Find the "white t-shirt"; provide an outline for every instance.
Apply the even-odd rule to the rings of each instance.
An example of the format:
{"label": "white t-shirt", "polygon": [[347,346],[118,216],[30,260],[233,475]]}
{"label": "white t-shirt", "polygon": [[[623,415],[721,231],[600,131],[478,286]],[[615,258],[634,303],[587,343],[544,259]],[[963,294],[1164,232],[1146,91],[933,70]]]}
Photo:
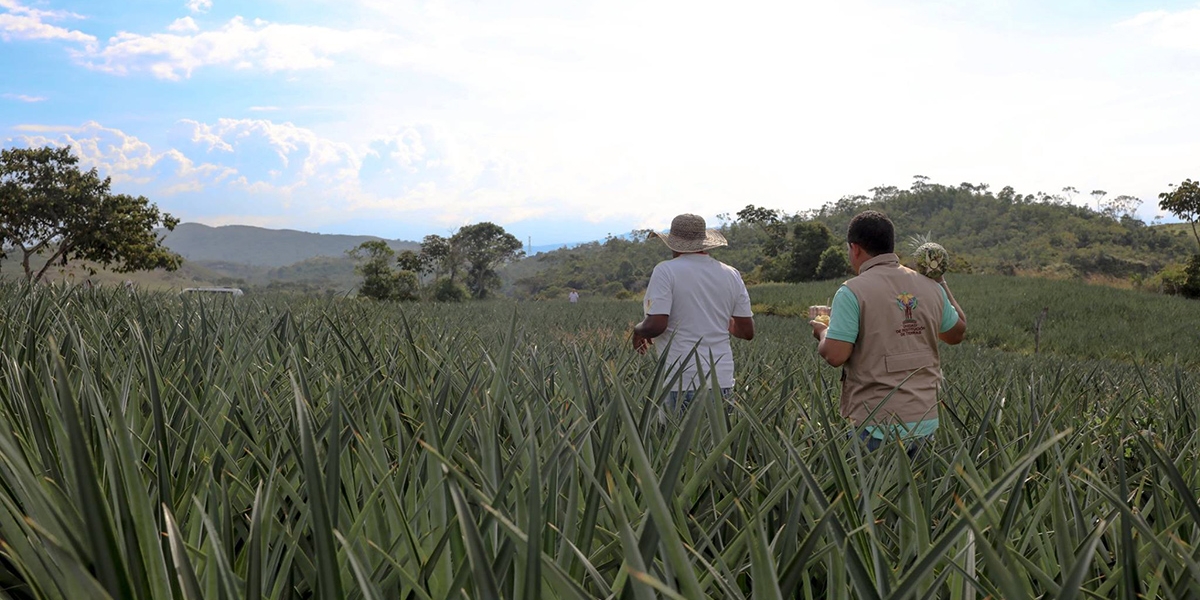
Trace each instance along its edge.
{"label": "white t-shirt", "polygon": [[577,302],[579,298],[579,294],[575,291],[571,291],[568,297],[570,302],[572,303],[576,303]]}
{"label": "white t-shirt", "polygon": [[[684,254],[676,258],[659,263],[652,273],[644,299],[644,314],[649,315],[669,315],[667,331],[656,340],[663,348],[669,343],[667,362],[669,369],[666,379],[668,383],[676,370],[682,367],[682,378],[672,388],[689,390],[706,388],[714,363],[719,385],[723,388],[734,386],[734,368],[728,328],[730,317],[753,317],[748,293],[739,271],[704,254]],[[695,347],[705,378],[704,384],[697,380],[696,356],[688,357]]]}

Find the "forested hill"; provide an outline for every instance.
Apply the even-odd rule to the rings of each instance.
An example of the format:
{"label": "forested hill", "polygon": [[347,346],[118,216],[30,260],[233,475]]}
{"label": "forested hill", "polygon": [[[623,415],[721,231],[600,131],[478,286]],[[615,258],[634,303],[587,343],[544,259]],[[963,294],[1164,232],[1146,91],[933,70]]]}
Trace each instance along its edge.
{"label": "forested hill", "polygon": [[[826,226],[829,230],[818,246],[842,247],[850,217],[865,209],[883,210],[897,226],[898,250],[905,256],[905,243],[911,235],[926,234],[946,247],[954,259],[951,271],[1073,278],[1099,276],[1124,279],[1139,283],[1153,280],[1165,269],[1171,270],[1198,251],[1198,241],[1185,228],[1149,226],[1131,215],[1137,208],[1136,200],[1122,195],[1106,202],[1097,196],[1098,209],[1071,204],[1068,198],[1040,193],[1023,195],[1008,187],[994,193],[985,185],[964,184],[957,186],[929,184],[920,179],[909,190],[883,186],[872,190],[872,196],[847,196],[813,211],[792,212],[786,207],[772,207],[748,212],[733,204],[723,222],[718,224],[731,246],[713,251],[713,256],[738,268],[750,282],[781,278],[778,262],[791,260],[785,248],[805,245],[801,239]],[[671,256],[661,242],[636,234],[633,239],[615,238],[534,256],[510,267],[505,274],[513,293],[519,297],[558,297],[571,288],[607,296],[632,295],[643,289],[654,264]]]}
{"label": "forested hill", "polygon": [[982,272],[1127,276],[1136,275],[1148,276],[1198,251],[1197,241],[1183,229],[1153,227],[1132,216],[1139,203],[1122,196],[1108,202],[1100,199],[1100,210],[1071,204],[1063,196],[1040,194],[1020,195],[1009,186],[994,194],[985,187],[965,184],[955,187],[925,184],[906,190],[876,187],[874,197],[857,196],[844,198],[808,215],[825,223],[842,236],[852,215],[868,207],[886,212],[896,225],[899,239],[929,232],[953,254],[967,260],[971,269]]}
{"label": "forested hill", "polygon": [[[318,257],[344,258],[347,251],[366,241],[381,239],[373,236],[339,235],[320,234],[290,230],[276,230],[240,225],[212,227],[197,223],[181,223],[172,232],[160,231],[165,236],[164,245],[192,261],[233,263],[239,265],[270,267],[283,267]],[[394,250],[419,250],[419,243],[394,240],[386,240]]]}

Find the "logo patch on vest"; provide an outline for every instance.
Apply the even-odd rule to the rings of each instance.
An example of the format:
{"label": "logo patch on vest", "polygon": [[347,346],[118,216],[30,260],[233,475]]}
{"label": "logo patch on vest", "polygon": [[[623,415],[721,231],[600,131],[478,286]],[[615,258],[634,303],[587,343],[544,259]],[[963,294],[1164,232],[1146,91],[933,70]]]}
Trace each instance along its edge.
{"label": "logo patch on vest", "polygon": [[919,335],[923,334],[925,327],[918,322],[913,316],[913,310],[918,306],[918,299],[911,293],[903,292],[896,297],[897,303],[899,307],[904,313],[904,318],[900,329],[895,330],[896,334],[902,337],[912,335]]}

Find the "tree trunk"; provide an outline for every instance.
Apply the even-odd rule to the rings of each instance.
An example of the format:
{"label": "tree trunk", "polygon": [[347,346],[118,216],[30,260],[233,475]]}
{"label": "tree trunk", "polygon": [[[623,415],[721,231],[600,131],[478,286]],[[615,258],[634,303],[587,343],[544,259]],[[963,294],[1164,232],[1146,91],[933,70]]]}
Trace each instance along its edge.
{"label": "tree trunk", "polygon": [[30,248],[27,248],[20,244],[16,246],[21,249],[23,254],[22,265],[27,283],[34,283],[32,269],[30,265],[30,257],[38,253],[48,244],[48,240],[44,240]]}
{"label": "tree trunk", "polygon": [[27,251],[22,246],[23,255],[22,264],[24,271],[25,277],[27,282],[32,282],[32,271],[29,262],[30,257],[33,252]]}
{"label": "tree trunk", "polygon": [[65,243],[60,245],[53,255],[49,258],[37,274],[32,283],[36,283],[40,282],[46,272],[54,262],[61,258],[70,248],[69,244]]}

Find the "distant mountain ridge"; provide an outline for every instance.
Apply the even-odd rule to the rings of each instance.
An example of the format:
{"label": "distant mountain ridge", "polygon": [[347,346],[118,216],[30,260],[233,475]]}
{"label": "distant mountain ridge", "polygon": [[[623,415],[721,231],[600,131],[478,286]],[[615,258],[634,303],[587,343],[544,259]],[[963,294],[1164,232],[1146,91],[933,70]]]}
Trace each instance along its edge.
{"label": "distant mountain ridge", "polygon": [[[319,257],[344,257],[346,252],[367,241],[384,239],[377,236],[322,234],[283,229],[278,230],[242,225],[230,225],[213,227],[197,223],[181,223],[172,231],[160,230],[164,236],[164,245],[188,260],[202,262],[225,262],[264,267],[282,267]],[[389,246],[398,251],[421,249],[418,242],[385,239]]]}

